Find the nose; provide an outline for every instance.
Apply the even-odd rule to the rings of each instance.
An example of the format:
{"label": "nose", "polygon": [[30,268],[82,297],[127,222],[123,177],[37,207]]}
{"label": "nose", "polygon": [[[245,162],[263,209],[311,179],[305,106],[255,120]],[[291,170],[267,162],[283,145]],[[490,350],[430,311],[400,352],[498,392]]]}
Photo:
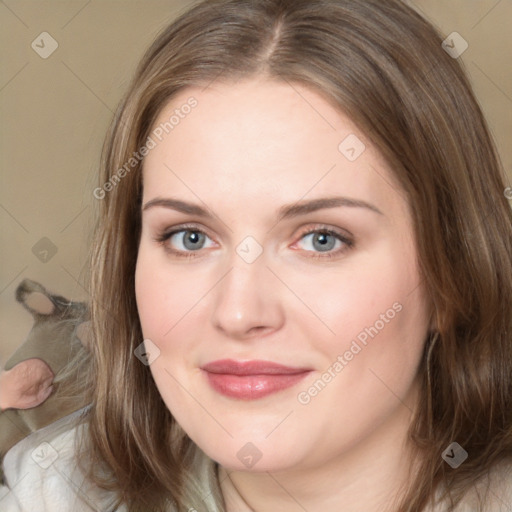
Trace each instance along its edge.
{"label": "nose", "polygon": [[248,263],[235,253],[230,261],[230,270],[214,289],[214,304],[212,316],[212,323],[214,328],[222,332],[224,336],[234,339],[241,340],[268,334],[281,327],[284,320],[284,314],[281,301],[282,285],[268,267],[263,253],[256,261]]}

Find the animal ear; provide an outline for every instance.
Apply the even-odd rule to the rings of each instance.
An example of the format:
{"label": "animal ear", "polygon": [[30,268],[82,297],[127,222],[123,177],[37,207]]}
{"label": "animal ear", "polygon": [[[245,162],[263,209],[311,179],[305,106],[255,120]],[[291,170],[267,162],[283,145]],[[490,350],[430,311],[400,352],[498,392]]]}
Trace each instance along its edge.
{"label": "animal ear", "polygon": [[40,292],[33,292],[25,297],[24,303],[28,309],[41,315],[52,315],[55,311],[55,305],[47,296]]}
{"label": "animal ear", "polygon": [[25,308],[35,315],[50,315],[55,313],[56,307],[55,303],[51,300],[50,296],[44,287],[37,282],[26,279],[21,282],[16,291],[16,299],[23,304]]}
{"label": "animal ear", "polygon": [[92,342],[92,325],[90,320],[82,322],[78,325],[75,332],[77,337],[85,348],[90,350]]}

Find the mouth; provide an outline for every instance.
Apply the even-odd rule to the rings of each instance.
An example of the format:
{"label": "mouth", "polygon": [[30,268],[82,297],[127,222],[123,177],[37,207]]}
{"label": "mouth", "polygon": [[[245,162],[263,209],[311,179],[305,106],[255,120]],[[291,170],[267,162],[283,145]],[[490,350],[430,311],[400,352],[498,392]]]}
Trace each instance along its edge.
{"label": "mouth", "polygon": [[231,360],[218,360],[201,367],[208,380],[209,385],[217,392],[228,397],[243,400],[251,400],[258,399],[294,386],[311,372],[310,368],[291,367],[271,362],[257,360],[242,362]]}

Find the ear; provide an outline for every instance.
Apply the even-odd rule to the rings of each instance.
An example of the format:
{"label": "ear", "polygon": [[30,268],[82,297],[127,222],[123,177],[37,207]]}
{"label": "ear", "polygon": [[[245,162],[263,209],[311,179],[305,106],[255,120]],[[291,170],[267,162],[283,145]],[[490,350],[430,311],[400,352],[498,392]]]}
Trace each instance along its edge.
{"label": "ear", "polygon": [[54,374],[48,365],[40,359],[35,358],[22,361],[7,371],[3,371],[0,375],[0,407],[2,410],[7,408],[26,409],[36,407],[45,401],[50,395],[53,389],[52,384],[54,378]]}
{"label": "ear", "polygon": [[26,279],[21,282],[16,291],[16,297],[17,301],[23,304],[26,309],[30,311],[34,315],[50,315],[55,313],[56,309],[55,303],[51,300],[50,295],[43,286],[36,282]]}
{"label": "ear", "polygon": [[38,292],[34,292],[26,296],[24,303],[28,309],[42,315],[49,315],[55,313],[55,305],[47,296],[42,293]]}
{"label": "ear", "polygon": [[78,325],[75,332],[77,337],[81,342],[84,347],[89,350],[91,349],[92,339],[92,326],[91,321],[84,321]]}

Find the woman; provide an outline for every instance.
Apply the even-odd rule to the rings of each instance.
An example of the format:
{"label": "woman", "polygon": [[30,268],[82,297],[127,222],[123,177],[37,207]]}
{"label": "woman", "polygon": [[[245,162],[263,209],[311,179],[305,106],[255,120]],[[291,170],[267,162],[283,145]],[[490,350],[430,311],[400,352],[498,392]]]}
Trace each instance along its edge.
{"label": "woman", "polygon": [[101,203],[91,262],[92,319],[94,336],[80,459],[91,485],[108,490],[124,510],[268,511],[273,510],[380,511],[509,510],[512,505],[510,461],[512,444],[511,364],[512,292],[512,216],[504,194],[505,178],[485,122],[459,62],[443,49],[441,36],[413,10],[398,0],[217,0],[200,3],[165,29],[147,51],[117,112],[105,144],[101,179],[94,193]]}

